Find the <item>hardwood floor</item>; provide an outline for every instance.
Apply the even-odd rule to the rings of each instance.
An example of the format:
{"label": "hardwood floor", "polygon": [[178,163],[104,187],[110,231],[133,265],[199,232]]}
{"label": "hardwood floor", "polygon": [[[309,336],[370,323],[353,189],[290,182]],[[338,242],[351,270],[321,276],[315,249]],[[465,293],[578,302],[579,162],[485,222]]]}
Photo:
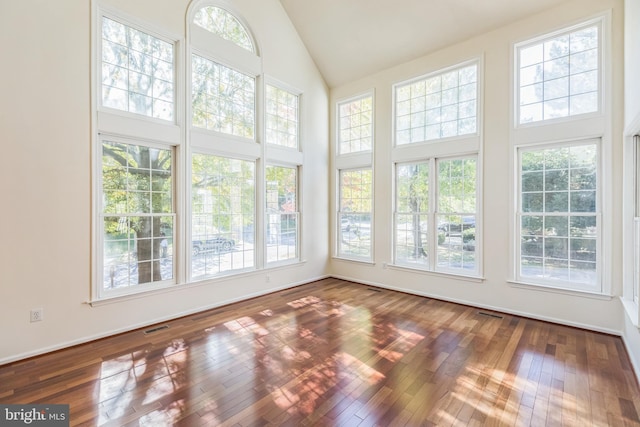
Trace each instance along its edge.
{"label": "hardwood floor", "polygon": [[135,331],[0,367],[0,403],[70,403],[71,425],[221,426],[306,425],[337,426],[559,425],[578,426],[640,426],[640,392],[621,338],[357,284],[335,279],[328,279],[165,323],[170,327],[152,332]]}

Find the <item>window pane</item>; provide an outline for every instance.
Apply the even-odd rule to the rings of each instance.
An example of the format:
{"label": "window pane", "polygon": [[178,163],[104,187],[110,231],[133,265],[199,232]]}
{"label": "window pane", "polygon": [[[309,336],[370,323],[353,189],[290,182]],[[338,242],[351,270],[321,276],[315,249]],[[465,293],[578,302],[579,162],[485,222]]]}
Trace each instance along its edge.
{"label": "window pane", "polygon": [[191,273],[193,278],[203,278],[224,272],[254,267],[255,217],[255,166],[254,162],[202,154],[194,154],[192,162],[192,199],[191,203],[192,215],[191,229],[192,237],[192,252]]}
{"label": "window pane", "polygon": [[267,262],[277,262],[297,258],[298,225],[297,196],[297,168],[267,166],[266,171],[266,223],[267,235],[266,240]]}
{"label": "window pane", "polygon": [[253,139],[255,134],[255,78],[196,55],[192,55],[192,125],[227,134]]}
{"label": "window pane", "polygon": [[266,111],[265,115],[266,121],[266,142],[291,148],[297,148],[298,144],[298,96],[274,86],[266,85]]}
{"label": "window pane", "polygon": [[214,6],[208,6],[202,8],[196,12],[193,22],[197,25],[221,37],[234,43],[242,48],[255,53],[255,49],[246,29],[237,18],[225,10]]}
{"label": "window pane", "polygon": [[469,66],[446,72],[437,76],[395,87],[396,101],[395,117],[396,121],[396,144],[399,145],[474,133],[476,132],[477,100],[477,65]]}
{"label": "window pane", "polygon": [[599,50],[598,45],[598,25],[593,25],[570,33],[553,37],[533,45],[518,48],[519,56],[519,75],[517,80],[519,84],[519,123],[526,123],[598,111]]}
{"label": "window pane", "polygon": [[563,281],[573,287],[583,285],[595,286],[597,282],[597,241],[599,232],[597,228],[597,171],[596,144],[522,151],[520,164],[521,198],[520,255],[520,276],[528,280],[555,281]]}
{"label": "window pane", "polygon": [[368,151],[372,150],[373,122],[373,99],[370,95],[359,99],[338,105],[338,115],[339,135],[338,148],[339,154],[345,154],[357,152]]}
{"label": "window pane", "polygon": [[366,259],[370,259],[372,246],[371,238],[372,186],[372,169],[358,169],[356,170],[345,170],[340,172],[340,203],[338,219],[339,225],[339,239],[338,252],[339,256],[353,257]]}
{"label": "window pane", "polygon": [[103,142],[102,147],[102,173],[103,245],[103,290],[107,291],[154,282],[169,280],[173,278],[173,233],[174,228],[172,158],[171,151],[143,146],[110,142]]}
{"label": "window pane", "polygon": [[157,38],[103,16],[102,21],[102,106],[171,121],[174,117],[174,101],[173,84],[174,79],[173,62],[173,45]]}

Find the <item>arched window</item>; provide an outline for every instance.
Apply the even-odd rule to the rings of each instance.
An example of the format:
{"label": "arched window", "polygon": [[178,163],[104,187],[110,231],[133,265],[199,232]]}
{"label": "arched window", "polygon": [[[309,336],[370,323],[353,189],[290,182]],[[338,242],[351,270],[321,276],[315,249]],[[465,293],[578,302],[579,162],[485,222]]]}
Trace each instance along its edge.
{"label": "arched window", "polygon": [[253,53],[255,53],[255,48],[250,36],[244,26],[232,14],[221,8],[212,6],[205,6],[197,11],[194,17],[193,22],[197,25]]}

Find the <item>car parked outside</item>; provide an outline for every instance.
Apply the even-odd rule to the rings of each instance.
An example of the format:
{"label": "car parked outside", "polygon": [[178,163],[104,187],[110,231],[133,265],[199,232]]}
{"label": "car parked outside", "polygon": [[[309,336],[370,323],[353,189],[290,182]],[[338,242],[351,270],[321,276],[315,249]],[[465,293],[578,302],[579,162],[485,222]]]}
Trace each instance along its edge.
{"label": "car parked outside", "polygon": [[217,236],[209,239],[204,239],[200,240],[194,239],[192,242],[192,254],[195,256],[203,252],[214,252],[219,253],[232,251],[235,246],[235,240],[227,238],[221,236]]}

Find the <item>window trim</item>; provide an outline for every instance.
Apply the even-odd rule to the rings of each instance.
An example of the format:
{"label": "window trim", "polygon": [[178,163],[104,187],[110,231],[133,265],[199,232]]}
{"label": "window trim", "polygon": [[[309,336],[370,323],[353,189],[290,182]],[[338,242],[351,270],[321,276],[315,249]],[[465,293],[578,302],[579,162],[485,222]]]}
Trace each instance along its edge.
{"label": "window trim", "polygon": [[[391,124],[392,150],[410,150],[409,147],[437,146],[440,145],[445,146],[448,154],[454,155],[460,151],[450,145],[460,145],[459,143],[473,144],[475,150],[479,152],[483,133],[484,65],[484,57],[480,55],[451,65],[433,70],[427,73],[423,74],[392,84],[391,88],[392,94],[392,109]],[[396,136],[397,121],[396,102],[397,91],[398,87],[403,86],[424,80],[456,70],[476,64],[476,132],[467,134],[439,138],[403,144],[398,144]],[[457,144],[450,144],[453,142]]]}
{"label": "window trim", "polygon": [[[267,143],[266,133],[267,129],[266,124],[266,117],[264,119],[264,130],[265,134],[261,139],[264,143],[266,152],[275,152],[282,151],[285,153],[292,153],[288,156],[294,156],[302,151],[302,139],[301,134],[302,130],[301,123],[302,112],[301,114],[303,97],[301,91],[287,84],[269,76],[265,76],[263,80],[264,84],[264,91],[263,104],[262,108],[265,116],[267,111],[266,106],[267,101],[266,86],[268,85],[289,93],[297,97],[297,124],[296,147],[289,147],[282,145]],[[301,159],[297,162],[301,163]]]}
{"label": "window trim", "polygon": [[296,209],[295,213],[297,218],[296,221],[296,253],[295,257],[282,260],[278,260],[269,262],[268,257],[267,226],[266,217],[267,219],[266,198],[266,177],[265,180],[265,204],[264,208],[265,216],[264,239],[264,268],[273,268],[288,265],[297,264],[302,262],[301,249],[301,238],[300,234],[302,214],[300,208],[300,193],[301,172],[302,168],[301,165],[295,164],[288,164],[276,161],[271,161],[267,160],[265,164],[265,177],[267,167],[277,167],[294,169],[296,173]]}
{"label": "window trim", "polygon": [[[609,59],[610,55],[610,49],[609,45],[611,12],[603,13],[542,34],[513,43],[512,50],[513,77],[512,117],[513,128],[525,130],[529,128],[537,128],[557,124],[561,125],[581,120],[585,120],[606,115],[610,108],[608,85],[608,81],[610,73]],[[521,48],[535,45],[549,39],[589,27],[595,25],[599,28],[598,39],[598,107],[596,111],[524,123],[520,123],[520,86],[519,82],[520,72],[519,52]]]}
{"label": "window trim", "polygon": [[[561,292],[580,293],[605,296],[609,295],[610,291],[605,279],[607,258],[604,253],[605,243],[605,221],[606,215],[605,211],[604,182],[604,143],[602,138],[593,137],[589,138],[576,138],[569,140],[545,142],[534,144],[522,144],[514,146],[514,205],[513,226],[513,267],[511,283],[532,287],[537,287],[543,290],[550,290]],[[520,270],[521,262],[521,234],[520,219],[522,215],[521,208],[521,152],[526,151],[532,151],[586,145],[596,145],[596,211],[591,216],[595,217],[597,230],[596,243],[596,284],[590,287],[586,284],[562,280],[536,279],[521,276]],[[571,212],[567,212],[569,217]]]}
{"label": "window trim", "polygon": [[[337,186],[336,197],[335,234],[334,232],[335,240],[334,258],[344,260],[373,264],[375,259],[375,181],[375,173],[373,165],[358,166],[336,169],[336,178]],[[368,257],[342,254],[340,250],[341,238],[341,218],[344,212],[341,209],[342,185],[342,172],[349,171],[357,171],[360,170],[371,170],[371,210],[369,214],[371,218],[370,235],[370,242],[369,250],[370,254]],[[356,214],[365,214],[368,212],[356,212]]]}

